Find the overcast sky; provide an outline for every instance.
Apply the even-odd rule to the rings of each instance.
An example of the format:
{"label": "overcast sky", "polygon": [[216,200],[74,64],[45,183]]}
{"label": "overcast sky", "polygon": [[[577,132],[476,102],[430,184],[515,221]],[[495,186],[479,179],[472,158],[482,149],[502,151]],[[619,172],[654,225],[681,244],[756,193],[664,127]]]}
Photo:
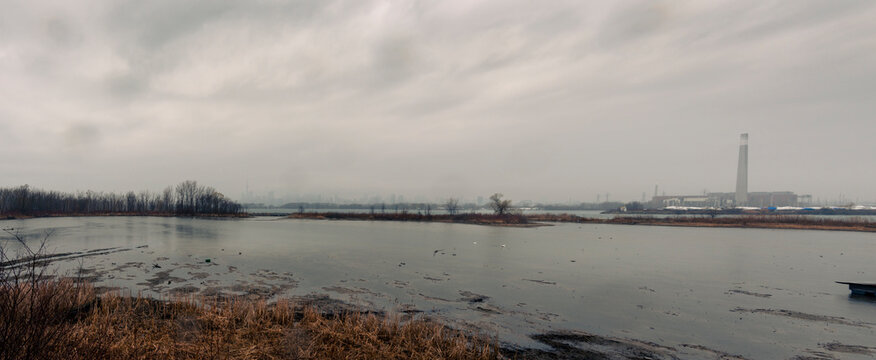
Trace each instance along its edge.
{"label": "overcast sky", "polygon": [[45,1],[0,1],[0,186],[27,185],[56,190],[155,190],[191,178],[239,199],[248,180],[251,190],[355,196],[377,193],[435,197],[487,195],[498,191],[515,200],[594,201],[597,193],[611,193],[611,200],[637,200],[657,184],[669,194],[734,190],[739,133],[750,132],[750,191],[788,190],[824,198],[876,200],[876,2],[870,1],[435,1]]}

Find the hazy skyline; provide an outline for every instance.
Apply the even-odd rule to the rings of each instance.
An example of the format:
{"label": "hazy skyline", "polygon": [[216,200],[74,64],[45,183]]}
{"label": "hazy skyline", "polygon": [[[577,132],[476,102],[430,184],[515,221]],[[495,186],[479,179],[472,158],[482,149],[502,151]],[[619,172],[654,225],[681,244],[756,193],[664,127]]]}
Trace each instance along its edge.
{"label": "hazy skyline", "polygon": [[749,191],[793,191],[819,198],[876,199],[876,120],[876,3],[868,1],[701,2],[353,1],[242,2],[210,1],[117,1],[37,2],[0,0],[0,175],[0,186],[28,185],[53,190],[156,190],[192,178],[238,200],[245,188],[283,193],[331,194],[351,198],[374,194],[434,197],[477,197],[501,191],[509,198],[539,201],[595,201],[597,193],[611,193],[611,200],[639,200],[644,191],[650,199],[655,184],[668,193],[733,192],[739,134],[749,132]]}

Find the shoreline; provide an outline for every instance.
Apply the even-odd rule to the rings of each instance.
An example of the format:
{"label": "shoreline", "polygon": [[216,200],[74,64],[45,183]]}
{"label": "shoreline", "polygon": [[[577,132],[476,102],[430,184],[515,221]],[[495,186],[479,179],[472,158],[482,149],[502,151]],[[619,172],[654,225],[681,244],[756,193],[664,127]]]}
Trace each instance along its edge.
{"label": "shoreline", "polygon": [[[96,285],[116,274],[119,268],[101,270],[82,268],[73,276],[68,275],[34,278],[36,286],[58,295],[47,299],[75,299],[79,303],[39,304],[40,309],[46,308],[50,319],[66,318],[65,327],[48,329],[77,333],[77,337],[65,337],[57,351],[78,353],[84,349],[98,348],[105,358],[126,358],[137,352],[157,355],[156,349],[170,359],[169,353],[181,354],[183,358],[205,358],[186,351],[217,337],[232,339],[244,334],[255,342],[230,341],[223,351],[240,355],[256,346],[264,349],[254,352],[267,357],[278,356],[304,348],[319,348],[315,358],[327,358],[319,355],[323,351],[332,351],[336,354],[355,353],[363,348],[388,348],[404,342],[415,358],[432,358],[437,353],[455,352],[464,355],[438,357],[465,359],[536,359],[623,358],[677,359],[686,356],[708,358],[717,354],[729,359],[745,358],[701,345],[670,345],[591,332],[587,329],[546,327],[524,333],[534,343],[524,343],[500,339],[481,324],[448,317],[412,306],[401,306],[388,309],[341,299],[329,294],[338,291],[325,287],[319,292],[290,296],[279,294],[298,285],[289,273],[277,274],[265,269],[252,274],[261,279],[227,286],[186,286],[169,289],[161,285],[182,281],[170,273],[178,268],[166,267],[141,284],[158,295],[135,295],[132,288]],[[126,249],[100,249],[80,254],[43,254],[36,258],[22,259],[26,263],[48,266],[53,262],[83,256],[103,255]],[[460,290],[462,304],[489,312],[502,308],[485,305],[486,296]],[[118,352],[104,347],[95,331],[108,331],[115,336],[112,342],[122,342],[129,351]],[[192,330],[191,323],[212,324],[219,318],[224,320],[207,334]],[[294,338],[297,343],[278,343],[277,333],[300,333],[308,336]],[[14,272],[19,262],[0,264],[0,271]],[[144,342],[130,342],[138,334],[150,334]],[[273,286],[262,281],[277,279],[283,284]],[[362,327],[367,323],[375,325],[363,332]],[[158,321],[146,322],[141,320],[158,317]],[[383,333],[377,340],[369,334]],[[193,272],[201,268],[196,266],[187,268]],[[195,277],[204,272],[189,273]],[[381,358],[393,352],[383,352]],[[306,353],[296,353],[307,359]]]}
{"label": "shoreline", "polygon": [[87,358],[96,351],[104,358],[117,359],[146,355],[165,358],[214,358],[215,354],[205,354],[200,350],[222,338],[222,353],[238,356],[272,357],[335,358],[352,354],[367,358],[397,358],[398,351],[404,351],[404,357],[462,359],[535,359],[624,358],[675,359],[691,355],[701,358],[716,356],[728,359],[746,359],[742,356],[730,354],[701,345],[668,346],[641,340],[604,335],[574,329],[548,329],[526,335],[541,346],[522,346],[501,340],[475,323],[449,321],[441,316],[426,315],[417,310],[380,310],[335,299],[326,294],[315,293],[307,295],[276,298],[270,301],[238,295],[174,295],[161,299],[131,295],[119,289],[97,287],[74,278],[64,277],[31,284],[39,289],[39,293],[53,295],[39,298],[36,304],[47,321],[27,322],[27,326],[44,329],[47,334],[57,334],[53,346],[40,346],[28,349],[27,345],[44,341],[40,338],[21,338],[17,345],[0,351],[19,355],[33,351],[41,355],[80,354],[71,358]]}
{"label": "shoreline", "polygon": [[812,218],[801,215],[767,214],[740,215],[732,217],[692,216],[659,217],[647,216],[617,216],[605,219],[584,217],[566,214],[511,214],[501,215],[468,213],[452,215],[446,214],[428,215],[409,213],[380,213],[324,212],[303,212],[305,213],[277,214],[242,213],[238,214],[207,214],[185,215],[165,213],[119,213],[23,215],[17,214],[0,215],[0,220],[23,220],[40,218],[87,217],[165,217],[211,219],[241,219],[259,216],[271,216],[290,219],[320,220],[424,222],[449,223],[489,226],[525,228],[552,226],[556,223],[578,223],[686,227],[727,228],[741,228],[868,232],[876,232],[876,222],[858,219],[836,219]]}
{"label": "shoreline", "polygon": [[668,217],[664,218],[644,217],[615,217],[601,223],[609,224],[690,227],[727,228],[745,228],[799,230],[844,231],[867,232],[876,232],[876,222],[857,220],[808,218],[800,216],[770,215],[753,215],[747,216],[714,218],[710,217]]}
{"label": "shoreline", "polygon": [[763,208],[761,209],[660,209],[630,210],[622,211],[615,209],[603,211],[602,214],[666,215],[690,215],[713,216],[731,215],[748,216],[759,215],[782,216],[816,215],[827,216],[871,216],[876,215],[876,210],[866,209],[832,208],[791,209],[778,209]]}
{"label": "shoreline", "polygon": [[606,222],[606,224],[631,225],[678,227],[716,228],[765,229],[790,230],[809,230],[832,231],[869,232],[876,232],[876,228],[872,226],[858,226],[854,225],[844,226],[814,225],[786,223],[750,223],[728,224],[704,222],[681,222],[677,223],[673,222],[637,222],[633,223],[615,222]]}
{"label": "shoreline", "polygon": [[451,223],[490,226],[527,228],[551,226],[555,223],[579,223],[686,227],[776,229],[867,232],[876,232],[876,222],[859,219],[836,219],[814,218],[803,215],[769,214],[742,214],[731,217],[715,217],[710,214],[702,214],[698,216],[655,217],[651,216],[616,216],[612,218],[592,218],[566,214],[509,214],[501,215],[469,213],[452,215],[446,214],[424,215],[420,213],[364,213],[342,212],[305,212],[303,213],[279,214],[244,213],[236,214],[204,214],[186,215],[167,213],[104,213],[44,214],[34,215],[8,214],[0,215],[0,220],[23,220],[40,218],[87,217],[164,217],[214,219],[241,219],[262,216],[271,216],[292,219],[321,220],[381,221]]}
{"label": "shoreline", "polygon": [[201,214],[187,215],[168,213],[134,213],[114,212],[112,213],[80,213],[58,214],[42,214],[34,215],[12,214],[6,214],[0,215],[0,221],[5,220],[23,220],[41,218],[83,217],[167,217],[190,218],[248,218],[253,216],[247,213],[233,214]]}
{"label": "shoreline", "polygon": [[510,214],[506,215],[464,214],[451,215],[447,214],[431,215],[427,215],[407,213],[389,214],[353,213],[331,212],[311,213],[305,212],[301,213],[288,214],[285,218],[294,219],[331,220],[383,221],[416,222],[427,222],[450,223],[491,226],[512,227],[529,228],[545,226],[552,226],[552,224],[548,224],[537,222],[531,222],[527,216]]}
{"label": "shoreline", "polygon": [[528,228],[553,225],[552,223],[580,223],[630,225],[673,226],[679,227],[744,228],[835,231],[876,232],[876,222],[857,220],[811,218],[800,216],[774,215],[746,215],[735,217],[666,217],[662,218],[642,216],[616,217],[605,219],[590,218],[564,214],[559,215],[547,214],[512,215],[464,214],[454,215],[384,214],[329,212],[311,213],[306,212],[285,215],[289,219],[328,220],[384,221],[453,223],[479,225]]}

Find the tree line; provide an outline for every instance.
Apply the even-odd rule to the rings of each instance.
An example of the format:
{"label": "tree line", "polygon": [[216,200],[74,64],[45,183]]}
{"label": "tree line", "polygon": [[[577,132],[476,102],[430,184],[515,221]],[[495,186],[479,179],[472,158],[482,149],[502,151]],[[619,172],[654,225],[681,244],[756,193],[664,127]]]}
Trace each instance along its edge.
{"label": "tree line", "polygon": [[132,191],[122,194],[90,191],[71,193],[33,189],[26,185],[10,188],[0,188],[0,215],[8,216],[15,215],[33,216],[123,214],[140,215],[235,215],[244,213],[244,208],[239,203],[227,198],[212,187],[199,185],[196,181],[187,180],[175,186],[169,186],[162,191],[157,193],[146,191],[136,193]]}

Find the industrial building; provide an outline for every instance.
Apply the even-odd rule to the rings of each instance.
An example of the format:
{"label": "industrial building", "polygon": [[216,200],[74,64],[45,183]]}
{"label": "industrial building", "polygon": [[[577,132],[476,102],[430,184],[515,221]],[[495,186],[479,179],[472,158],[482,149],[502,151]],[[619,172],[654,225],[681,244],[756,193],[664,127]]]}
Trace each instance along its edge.
{"label": "industrial building", "polygon": [[800,205],[799,196],[793,192],[787,191],[780,191],[778,192],[751,192],[747,193],[747,199],[745,203],[741,204],[736,203],[737,193],[708,193],[704,195],[680,195],[656,196],[652,198],[651,205],[654,208],[662,208],[670,206],[691,207],[710,207],[723,208],[744,206],[749,207],[779,207],[790,206],[795,207]]}
{"label": "industrial building", "polygon": [[650,204],[651,208],[663,208],[672,206],[685,207],[714,207],[718,208],[739,207],[776,207],[799,206],[799,196],[791,191],[768,192],[748,192],[748,133],[742,133],[740,139],[736,186],[736,191],[723,193],[707,193],[699,195],[674,195],[654,196]]}

